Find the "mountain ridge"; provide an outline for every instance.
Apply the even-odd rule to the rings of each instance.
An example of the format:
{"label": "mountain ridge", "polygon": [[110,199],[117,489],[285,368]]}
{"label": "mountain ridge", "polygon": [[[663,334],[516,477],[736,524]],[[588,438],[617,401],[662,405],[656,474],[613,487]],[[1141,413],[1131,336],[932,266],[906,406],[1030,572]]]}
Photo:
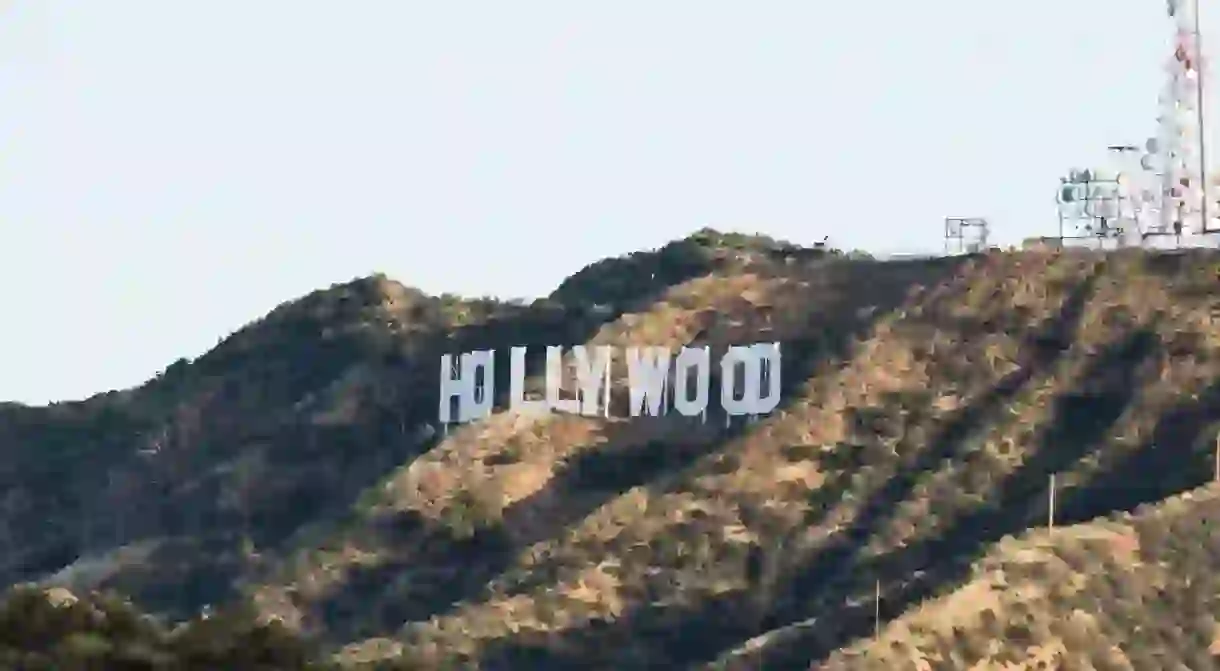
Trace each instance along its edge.
{"label": "mountain ridge", "polygon": [[[1213,474],[1211,438],[1220,420],[1220,332],[1215,327],[1217,254],[1202,250],[1176,254],[1044,250],[881,262],[822,248],[705,230],[657,250],[594,263],[534,303],[431,297],[378,275],[320,290],[274,310],[195,361],[179,363],[140,388],[46,409],[0,407],[0,482],[7,493],[0,520],[17,553],[0,572],[6,584],[42,579],[78,561],[94,562],[52,580],[80,592],[111,588],[172,619],[191,618],[204,606],[238,603],[338,652],[340,662],[390,660],[404,668],[622,668],[626,665],[711,668],[808,668],[811,664],[896,663],[903,654],[962,669],[986,662],[1020,664],[1031,642],[1000,632],[991,651],[968,632],[956,638],[889,634],[917,612],[972,589],[975,560],[1044,525],[1049,475],[1062,487],[1057,523],[1083,529],[1205,484]],[[757,422],[514,416],[499,398],[492,418],[440,434],[434,430],[439,354],[497,348],[496,376],[507,375],[509,345],[655,345],[677,348],[697,340],[718,347],[772,339],[784,343],[783,405]],[[1044,648],[1065,634],[1046,624],[1058,606],[1044,600],[1031,613]],[[1142,635],[1114,624],[1104,638],[1122,647]],[[871,598],[877,585],[886,595],[876,622]],[[537,386],[541,362],[531,358],[529,379]],[[1130,608],[1121,597],[1106,597],[1109,609]]]}

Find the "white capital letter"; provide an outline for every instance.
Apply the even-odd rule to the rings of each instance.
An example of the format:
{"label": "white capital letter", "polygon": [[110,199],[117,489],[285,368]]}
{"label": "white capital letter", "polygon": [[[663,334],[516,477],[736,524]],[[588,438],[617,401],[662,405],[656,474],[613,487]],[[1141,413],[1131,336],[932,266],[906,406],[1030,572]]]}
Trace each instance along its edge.
{"label": "white capital letter", "polygon": [[[749,346],[731,346],[721,359],[721,372],[722,382],[721,403],[727,415],[733,416],[750,414],[752,406],[751,399],[759,395],[759,372],[757,368],[757,355]],[[734,399],[739,363],[743,369],[743,393],[741,399]]]}
{"label": "white capital letter", "polygon": [[646,399],[651,416],[660,416],[664,409],[664,399],[669,368],[670,352],[664,347],[650,347],[642,358],[640,348],[628,348],[627,358],[631,405],[631,417],[640,416]]}
{"label": "white capital letter", "polygon": [[[441,423],[447,424],[452,420],[450,413],[450,399],[456,396],[459,400],[458,422],[464,423],[490,415],[494,402],[494,349],[461,354],[460,369],[455,371],[451,355],[441,355],[439,414]],[[483,372],[483,385],[476,386],[477,371],[481,368]]]}
{"label": "white capital letter", "polygon": [[[581,414],[588,416],[595,416],[599,414],[598,402],[599,394],[606,379],[606,372],[609,368],[611,359],[611,351],[609,347],[604,346],[596,348],[596,354],[594,360],[590,361],[588,349],[584,345],[574,347],[574,353],[576,361],[576,375],[582,401]],[[609,403],[609,386],[606,390],[607,396],[606,402]]]}
{"label": "white capital letter", "polygon": [[451,399],[455,397],[459,398],[459,412],[465,408],[463,398],[467,397],[466,386],[473,387],[473,379],[464,380],[459,371],[455,369],[453,358],[450,354],[441,355],[440,374],[439,421],[446,425],[452,421],[451,414]]}
{"label": "white capital letter", "polygon": [[580,402],[578,398],[564,399],[560,398],[560,393],[562,389],[563,375],[563,348],[556,346],[547,347],[546,358],[546,395],[548,407],[553,411],[575,414],[580,412]]}
{"label": "white capital letter", "polygon": [[523,414],[538,414],[545,411],[546,402],[542,400],[525,400],[525,393],[526,361],[527,347],[514,347],[510,349],[511,361],[511,377],[510,398],[511,408],[516,412]]}
{"label": "white capital letter", "polygon": [[761,380],[767,383],[768,392],[766,396],[755,398],[750,413],[758,415],[770,413],[778,406],[780,400],[781,378],[781,354],[779,341],[771,343],[759,343],[751,346],[756,353]]}
{"label": "white capital letter", "polygon": [[[750,415],[767,413],[777,407],[779,400],[780,376],[779,372],[780,354],[778,343],[739,347],[730,347],[721,362],[722,376],[722,389],[721,398],[723,407],[728,415]],[[743,394],[741,399],[733,399],[738,363],[743,367]],[[764,369],[768,375],[769,385],[769,395],[763,398],[760,390]]]}
{"label": "white capital letter", "polygon": [[[710,377],[710,348],[691,348],[683,347],[675,363],[674,407],[684,416],[691,417],[702,414],[706,410],[708,403],[708,389]],[[691,372],[694,372],[695,396],[692,400],[689,396],[689,387],[692,380]]]}

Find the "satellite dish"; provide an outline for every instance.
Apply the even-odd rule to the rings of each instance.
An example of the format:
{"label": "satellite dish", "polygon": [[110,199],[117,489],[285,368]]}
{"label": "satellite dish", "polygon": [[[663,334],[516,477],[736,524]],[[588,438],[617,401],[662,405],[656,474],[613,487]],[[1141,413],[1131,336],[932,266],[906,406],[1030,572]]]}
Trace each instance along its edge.
{"label": "satellite dish", "polygon": [[1140,164],[1141,169],[1148,171],[1153,170],[1153,157],[1150,155],[1146,155],[1141,157]]}
{"label": "satellite dish", "polygon": [[1160,144],[1158,138],[1153,137],[1148,139],[1145,144],[1146,151],[1153,154],[1157,153],[1159,149]]}

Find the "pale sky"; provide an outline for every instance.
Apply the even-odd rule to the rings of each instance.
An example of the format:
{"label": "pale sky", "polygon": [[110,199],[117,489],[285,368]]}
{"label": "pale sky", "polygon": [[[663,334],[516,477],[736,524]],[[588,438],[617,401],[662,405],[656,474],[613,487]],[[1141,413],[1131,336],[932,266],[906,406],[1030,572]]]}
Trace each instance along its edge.
{"label": "pale sky", "polygon": [[[139,384],[179,356],[195,357],[244,324],[312,289],[378,271],[427,291],[536,297],[594,259],[656,246],[706,225],[810,242],[829,234],[836,245],[874,250],[939,250],[944,216],[989,216],[1002,243],[1055,230],[1054,187],[1068,168],[1102,162],[1107,144],[1138,143],[1152,134],[1172,29],[1161,0],[971,0],[781,1],[474,2],[251,0],[0,0],[0,282],[8,299],[0,344],[0,399],[39,403]],[[1220,45],[1220,10],[1208,11],[1204,30]]]}

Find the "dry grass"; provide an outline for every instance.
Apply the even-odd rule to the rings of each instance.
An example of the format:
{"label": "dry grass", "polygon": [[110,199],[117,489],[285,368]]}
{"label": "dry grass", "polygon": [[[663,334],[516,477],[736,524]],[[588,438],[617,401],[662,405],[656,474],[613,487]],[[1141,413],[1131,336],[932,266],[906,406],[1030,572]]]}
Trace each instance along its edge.
{"label": "dry grass", "polygon": [[[1055,472],[1064,491],[1066,522],[1099,506],[1075,496],[1144,449],[1175,405],[1201,394],[1217,376],[1211,364],[1215,338],[1206,319],[1211,297],[1187,292],[1181,274],[1152,271],[1141,255],[1017,254],[980,258],[952,279],[909,292],[905,302],[882,313],[840,358],[824,360],[781,411],[663,476],[613,496],[578,520],[516,553],[480,593],[444,614],[410,624],[400,636],[409,650],[452,650],[451,660],[511,660],[531,649],[538,659],[582,660],[595,667],[635,659],[684,665],[707,653],[682,649],[684,623],[715,604],[737,604],[724,613],[738,620],[707,634],[742,638],[721,640],[726,650],[769,627],[810,616],[840,621],[832,630],[792,639],[776,659],[815,658],[852,639],[856,612],[870,601],[874,575],[896,593],[916,591],[900,576],[935,565],[922,548],[989,542],[980,521],[993,518],[1016,531],[1045,517],[1045,473]],[[838,303],[801,292],[835,293],[805,277],[768,277],[769,291],[754,302],[776,304],[784,340],[810,328],[819,315],[831,322],[861,307],[859,295]],[[1000,587],[980,576],[950,596],[922,607],[972,623],[989,610],[1043,608],[1055,595],[1036,582]],[[1132,566],[1130,536],[1089,538],[1082,532],[1068,553],[1095,546],[1107,548],[1105,567]],[[1068,652],[1048,641],[1019,663],[1066,664]],[[685,336],[692,331],[671,307],[654,313]],[[613,578],[600,587],[576,577],[591,564]],[[1087,420],[1091,400],[1110,415],[1103,427]],[[646,630],[671,632],[670,641],[632,634]],[[1048,554],[1037,561],[1053,572],[1056,565]],[[725,341],[748,340],[748,332],[736,332]],[[1174,344],[1189,341],[1189,348],[1173,354]],[[919,619],[918,599],[907,617]]]}
{"label": "dry grass", "polygon": [[[888,624],[876,640],[863,641],[833,655],[821,668],[827,671],[877,669],[1075,669],[1214,668],[1217,663],[1215,594],[1210,562],[1215,561],[1215,542],[1191,532],[1175,538],[1153,533],[1154,528],[1187,530],[1217,518],[1217,490],[1211,487],[1169,501],[1141,514],[1029,534],[1021,539],[1006,539],[975,565],[971,580],[948,595],[925,603]],[[1198,548],[1185,553],[1188,544]]]}
{"label": "dry grass", "polygon": [[[1211,478],[1214,431],[1220,421],[1220,335],[1214,254],[1165,255],[1026,252],[952,260],[884,263],[832,260],[796,264],[753,253],[677,285],[575,341],[622,347],[782,342],[786,400],[776,412],[749,425],[648,418],[526,417],[507,412],[452,431],[424,453],[405,456],[362,497],[357,511],[294,538],[295,557],[246,578],[262,611],[346,645],[340,659],[395,661],[404,668],[595,668],[1088,669],[1214,668],[1220,600],[1205,567],[1220,557],[1206,525],[1220,508],[1214,492],[1166,500]],[[376,363],[366,361],[333,384],[325,408],[354,432],[370,420],[368,389],[387,384]],[[379,284],[374,316],[409,332],[418,298]],[[1046,522],[1049,476],[1057,483],[1057,529],[1031,532]],[[881,637],[872,641],[876,586],[881,588]],[[485,316],[463,313],[463,323],[482,324]],[[1138,514],[1091,521],[1142,506]]]}

